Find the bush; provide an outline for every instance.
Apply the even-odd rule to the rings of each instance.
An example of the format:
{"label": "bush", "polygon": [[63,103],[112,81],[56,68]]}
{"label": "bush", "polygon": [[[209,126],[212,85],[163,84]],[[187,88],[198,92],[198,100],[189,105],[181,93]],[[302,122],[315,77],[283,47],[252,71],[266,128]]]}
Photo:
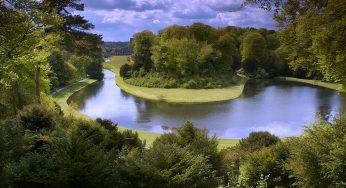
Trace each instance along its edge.
{"label": "bush", "polygon": [[125,79],[125,82],[129,84],[142,87],[157,88],[180,88],[178,87],[193,89],[199,89],[203,88],[205,89],[226,87],[235,83],[236,83],[236,79],[231,75],[221,75],[199,76],[189,77],[183,78],[170,75],[170,76],[166,75],[162,73],[156,73],[152,72],[148,73],[141,77],[136,77],[140,75],[140,71],[135,71],[130,78]]}
{"label": "bush", "polygon": [[267,132],[252,132],[248,137],[240,140],[239,145],[240,149],[247,152],[252,152],[260,150],[263,148],[268,147],[274,145],[280,141],[280,139],[276,136]]}
{"label": "bush", "polygon": [[124,78],[130,77],[129,76],[129,72],[131,71],[132,67],[132,66],[128,64],[125,64],[121,66],[120,69],[120,76]]}
{"label": "bush", "polygon": [[40,105],[31,105],[26,107],[20,112],[18,116],[20,120],[22,126],[26,129],[33,131],[37,131],[42,129],[46,129],[49,130],[53,128],[55,124],[54,117],[55,114],[51,111],[45,108],[44,106]]}

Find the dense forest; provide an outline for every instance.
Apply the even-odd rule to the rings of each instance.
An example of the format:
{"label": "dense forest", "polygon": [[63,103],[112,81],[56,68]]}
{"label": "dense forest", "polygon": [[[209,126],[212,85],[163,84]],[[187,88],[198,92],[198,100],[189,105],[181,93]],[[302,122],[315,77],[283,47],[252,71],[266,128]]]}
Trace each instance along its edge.
{"label": "dense forest", "polygon": [[104,57],[107,58],[114,56],[118,56],[131,55],[132,51],[132,49],[130,43],[131,42],[103,42],[102,46],[104,50]]}
{"label": "dense forest", "polygon": [[[135,131],[127,130],[119,130],[117,125],[105,119],[88,120],[67,116],[49,95],[51,91],[85,78],[103,79],[102,69],[103,57],[101,36],[88,32],[93,26],[89,21],[78,15],[72,14],[73,10],[83,11],[83,4],[78,0],[2,0],[0,4],[0,187],[221,187],[346,187],[346,115],[341,115],[329,122],[318,117],[315,123],[306,127],[301,136],[282,139],[267,132],[255,132],[240,140],[236,146],[218,151],[218,138],[209,136],[206,130],[196,129],[192,122],[187,122],[175,131],[159,136],[150,146],[140,139]],[[189,27],[173,26],[163,30],[157,35],[147,31],[136,34],[133,43],[134,51],[131,59],[135,64],[122,67],[121,74],[135,84],[142,85],[140,78],[158,77],[166,83],[153,81],[156,87],[218,87],[223,84],[231,84],[239,69],[243,69],[244,74],[255,77],[267,77],[286,74],[306,78],[316,78],[345,84],[346,74],[346,32],[346,3],[342,0],[246,0],[247,4],[259,4],[262,8],[274,11],[280,31],[271,31],[259,29],[243,29],[235,27],[215,29],[203,24],[195,24]],[[185,79],[179,80],[174,74]]]}

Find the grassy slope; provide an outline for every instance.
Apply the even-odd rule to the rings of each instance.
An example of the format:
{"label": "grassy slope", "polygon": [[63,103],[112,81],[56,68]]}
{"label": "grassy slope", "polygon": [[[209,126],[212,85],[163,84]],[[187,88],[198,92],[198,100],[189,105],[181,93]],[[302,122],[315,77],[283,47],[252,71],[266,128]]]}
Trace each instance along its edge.
{"label": "grassy slope", "polygon": [[313,85],[327,88],[339,91],[342,91],[342,86],[341,84],[329,83],[317,80],[300,79],[299,78],[287,77],[279,77],[278,79],[287,81],[298,82]]}
{"label": "grassy slope", "polygon": [[[174,103],[199,103],[212,102],[225,101],[237,98],[242,94],[246,80],[245,78],[241,80],[238,85],[232,86],[226,88],[216,89],[188,89],[180,88],[174,89],[152,88],[141,87],[135,86],[125,83],[121,77],[117,76],[116,82],[119,87],[126,92],[138,97],[143,98],[150,100],[163,101]],[[105,65],[105,68],[109,69],[118,74],[121,66],[126,63],[129,63],[126,56],[116,56],[111,58],[110,62]]]}
{"label": "grassy slope", "polygon": [[82,89],[88,85],[93,83],[97,80],[90,79],[87,79],[80,81],[68,86],[64,88],[52,95],[54,101],[58,103],[63,111],[65,115],[71,115],[80,118],[85,118],[87,117],[83,115],[73,108],[67,104],[67,101],[70,96],[74,93]]}

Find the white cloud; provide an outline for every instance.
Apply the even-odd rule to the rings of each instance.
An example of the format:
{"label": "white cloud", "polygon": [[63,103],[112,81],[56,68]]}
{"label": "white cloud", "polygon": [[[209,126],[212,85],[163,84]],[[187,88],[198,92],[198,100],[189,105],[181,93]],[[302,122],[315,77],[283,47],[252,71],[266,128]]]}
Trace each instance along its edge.
{"label": "white cloud", "polygon": [[[189,25],[195,22],[202,22],[217,27],[228,26],[228,25],[248,27],[257,27],[274,28],[274,22],[272,18],[272,14],[258,8],[250,7],[239,9],[243,0],[192,0],[188,1],[184,0],[97,0],[85,0],[85,6],[86,10],[81,14],[94,23],[99,34],[103,31],[107,30],[104,35],[112,33],[118,36],[113,38],[125,38],[122,40],[127,40],[133,35],[134,31],[150,30],[155,31],[174,24],[183,25]],[[107,26],[111,28],[120,28],[111,33]],[[112,38],[111,36],[105,36],[106,39]]]}

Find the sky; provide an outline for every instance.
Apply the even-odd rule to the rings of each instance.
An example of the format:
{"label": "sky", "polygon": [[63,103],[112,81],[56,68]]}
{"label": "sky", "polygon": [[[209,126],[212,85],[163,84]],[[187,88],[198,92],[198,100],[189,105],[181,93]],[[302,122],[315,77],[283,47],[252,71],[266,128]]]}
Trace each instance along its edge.
{"label": "sky", "polygon": [[216,27],[234,26],[262,28],[275,29],[275,23],[273,19],[272,13],[265,11],[253,6],[241,8],[239,7],[244,0],[82,0],[85,5],[85,11],[76,13],[83,16],[96,26],[91,32],[101,34],[104,41],[129,41],[133,34],[145,30],[149,30],[155,32],[174,24],[181,25],[190,25],[193,23],[198,22],[210,25]]}

